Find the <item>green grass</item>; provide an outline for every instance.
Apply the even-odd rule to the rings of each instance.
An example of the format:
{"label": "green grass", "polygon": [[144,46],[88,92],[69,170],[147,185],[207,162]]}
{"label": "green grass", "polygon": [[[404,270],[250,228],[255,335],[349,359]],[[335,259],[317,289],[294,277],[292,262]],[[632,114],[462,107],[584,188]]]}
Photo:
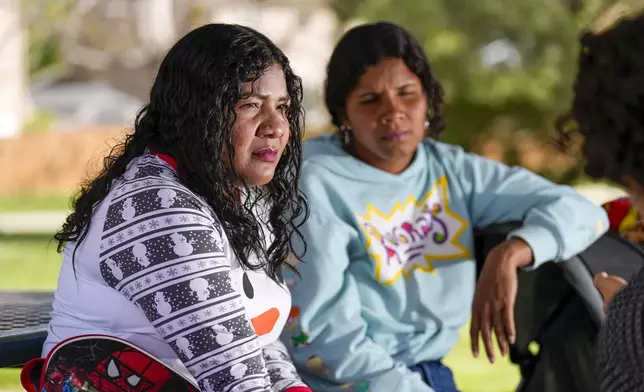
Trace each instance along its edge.
{"label": "green grass", "polygon": [[445,359],[445,363],[451,368],[454,373],[457,385],[461,392],[510,392],[515,390],[520,380],[520,375],[517,367],[510,362],[509,358],[502,358],[497,350],[496,358],[497,360],[495,364],[490,364],[481,345],[481,355],[475,359],[471,353],[468,325],[468,327],[462,329],[460,335],[461,338],[459,342]]}
{"label": "green grass", "polygon": [[[45,237],[28,237],[0,237],[0,289],[25,290],[55,290],[58,272],[60,267],[60,255],[56,253],[55,244]],[[461,340],[446,359],[446,363],[451,367],[455,374],[457,383],[462,392],[510,392],[515,388],[519,380],[518,370],[505,358],[493,365],[488,363],[485,357],[474,359],[470,351],[470,341],[466,329],[462,329]],[[20,390],[19,379],[19,369],[0,369],[0,391],[9,390],[15,391]]]}
{"label": "green grass", "polygon": [[43,211],[66,211],[70,209],[69,205],[70,197],[69,195],[16,195],[12,196],[0,197],[0,212],[20,212]]}
{"label": "green grass", "polygon": [[[56,243],[49,243],[49,238],[39,237],[11,237],[1,236],[0,241],[0,280],[0,290],[17,290],[50,291],[55,289],[61,261],[60,255],[56,251]],[[19,369],[0,369],[0,391],[5,390],[20,391],[19,376]]]}
{"label": "green grass", "polygon": [[0,276],[0,289],[7,290],[51,291],[56,288],[57,278],[61,262],[61,257],[56,251],[56,242],[51,242],[49,237],[33,237],[27,236],[13,237],[1,236],[0,241]]}
{"label": "green grass", "polygon": [[0,369],[0,391],[17,391],[22,390],[19,380],[20,369]]}

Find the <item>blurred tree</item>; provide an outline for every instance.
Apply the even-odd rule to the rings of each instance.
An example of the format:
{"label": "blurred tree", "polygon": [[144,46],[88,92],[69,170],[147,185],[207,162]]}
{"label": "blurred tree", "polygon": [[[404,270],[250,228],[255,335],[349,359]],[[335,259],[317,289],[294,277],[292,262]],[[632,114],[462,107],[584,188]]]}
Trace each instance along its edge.
{"label": "blurred tree", "polygon": [[60,73],[62,64],[81,65],[90,69],[104,70],[115,63],[124,63],[126,67],[137,67],[147,62],[156,60],[155,56],[165,51],[175,38],[174,19],[174,0],[115,0],[111,1],[95,0],[22,0],[22,7],[29,29],[29,69],[31,74],[36,76],[45,71]]}
{"label": "blurred tree", "polygon": [[28,27],[28,56],[29,72],[33,77],[37,77],[52,73],[59,73],[62,68],[60,45],[61,31],[74,2],[73,0],[58,0],[54,1],[44,0],[22,0],[22,6],[24,15],[24,19]]}

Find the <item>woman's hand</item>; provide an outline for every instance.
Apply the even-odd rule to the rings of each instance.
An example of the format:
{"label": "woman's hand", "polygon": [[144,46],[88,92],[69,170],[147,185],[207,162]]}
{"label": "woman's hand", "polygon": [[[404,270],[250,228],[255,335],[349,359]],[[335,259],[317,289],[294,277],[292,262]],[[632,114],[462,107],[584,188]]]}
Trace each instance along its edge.
{"label": "woman's hand", "polygon": [[510,344],[514,343],[516,335],[514,321],[514,306],[518,287],[517,272],[518,268],[532,263],[533,259],[532,248],[524,241],[517,238],[512,238],[498,245],[489,253],[481,272],[477,285],[472,307],[472,316],[470,332],[473,356],[478,357],[479,351],[479,336],[482,336],[487,355],[491,363],[495,363],[495,355],[492,340],[492,329],[494,330],[501,353],[504,357],[508,353]]}
{"label": "woman's hand", "polygon": [[595,286],[600,292],[603,298],[604,304],[604,311],[607,312],[609,306],[616,294],[624,288],[628,284],[625,280],[620,277],[612,275],[609,275],[605,272],[601,272],[595,276],[593,282]]}

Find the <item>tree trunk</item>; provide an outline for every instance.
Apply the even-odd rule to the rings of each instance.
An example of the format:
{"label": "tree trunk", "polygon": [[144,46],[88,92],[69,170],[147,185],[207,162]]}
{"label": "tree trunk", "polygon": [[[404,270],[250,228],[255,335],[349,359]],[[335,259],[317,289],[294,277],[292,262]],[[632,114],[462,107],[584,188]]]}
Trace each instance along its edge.
{"label": "tree trunk", "polygon": [[176,38],[176,33],[174,11],[174,0],[138,0],[137,4],[137,26],[141,41],[159,51],[164,52],[173,45]]}
{"label": "tree trunk", "polygon": [[6,138],[18,135],[21,131],[27,114],[27,99],[28,93],[27,84],[26,38],[27,32],[21,16],[21,0],[0,0],[0,138]]}

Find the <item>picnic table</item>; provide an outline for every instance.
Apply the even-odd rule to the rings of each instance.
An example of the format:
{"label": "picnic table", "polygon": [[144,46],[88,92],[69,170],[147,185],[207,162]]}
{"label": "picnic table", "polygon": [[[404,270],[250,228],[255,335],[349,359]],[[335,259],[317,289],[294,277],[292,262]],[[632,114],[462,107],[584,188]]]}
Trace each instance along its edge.
{"label": "picnic table", "polygon": [[53,293],[47,292],[32,292],[0,291],[0,367],[11,367],[20,366],[33,358],[40,357],[43,344],[47,334],[47,327],[52,309]]}

